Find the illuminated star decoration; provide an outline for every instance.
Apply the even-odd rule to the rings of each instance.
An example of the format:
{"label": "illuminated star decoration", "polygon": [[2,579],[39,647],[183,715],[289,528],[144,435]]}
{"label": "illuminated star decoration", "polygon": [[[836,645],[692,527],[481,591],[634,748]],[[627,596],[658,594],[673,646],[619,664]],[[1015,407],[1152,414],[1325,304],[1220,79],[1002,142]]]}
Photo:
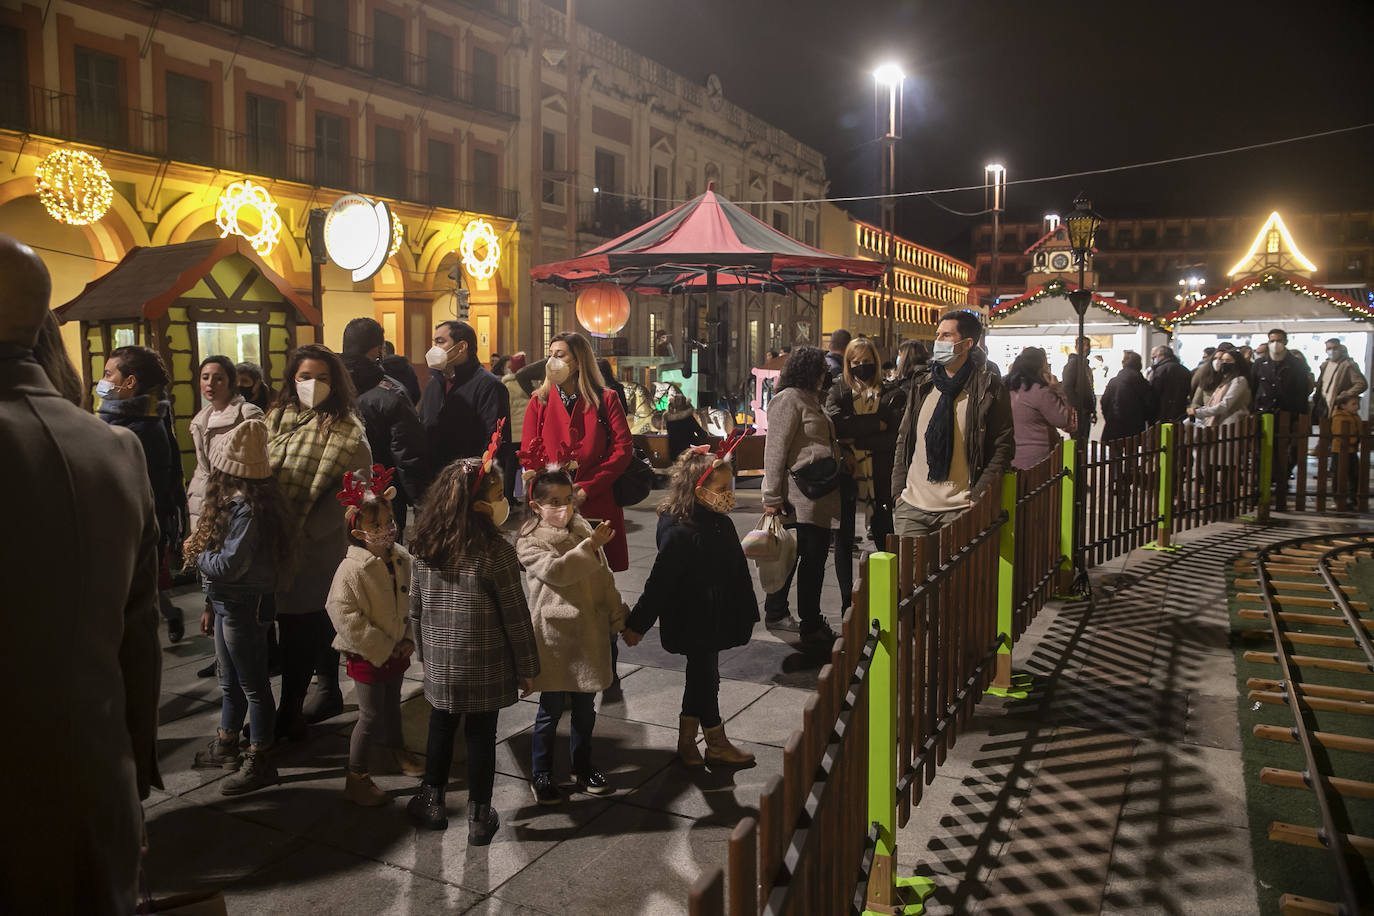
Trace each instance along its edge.
{"label": "illuminated star decoration", "polygon": [[[246,180],[230,184],[220,196],[216,213],[216,224],[221,230],[221,239],[230,235],[238,235],[248,240],[255,252],[261,256],[268,255],[278,240],[284,223],[277,211],[277,205],[265,188]],[[255,232],[249,232],[239,220],[244,209],[251,209],[257,212],[259,229]]]}
{"label": "illuminated star decoration", "polygon": [[102,218],[112,204],[113,190],[111,180],[101,164],[95,157],[81,150],[59,148],[47,155],[36,167],[34,176],[40,201],[52,218],[67,225],[80,226],[92,224]]}
{"label": "illuminated star decoration", "polygon": [[[499,266],[501,250],[497,235],[491,224],[487,220],[478,219],[470,222],[465,227],[461,238],[459,251],[463,265],[468,274],[476,279],[485,280],[491,277]],[[485,243],[485,254],[479,258],[476,252],[478,243]]]}

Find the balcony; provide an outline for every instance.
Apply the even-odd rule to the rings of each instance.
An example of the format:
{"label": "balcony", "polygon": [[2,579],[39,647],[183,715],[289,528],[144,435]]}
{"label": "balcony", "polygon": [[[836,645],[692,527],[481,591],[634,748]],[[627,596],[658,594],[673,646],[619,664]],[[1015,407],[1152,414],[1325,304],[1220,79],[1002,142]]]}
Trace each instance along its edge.
{"label": "balcony", "polygon": [[[338,23],[300,12],[288,5],[264,0],[234,0],[228,4],[215,0],[140,0],[142,5],[171,12],[192,20],[209,23],[239,36],[243,36],[376,77],[418,92],[430,94],[511,119],[519,119],[519,90],[488,77],[446,66],[406,51],[401,44],[381,42],[368,35],[353,32]],[[460,0],[465,5],[515,22],[515,0]]]}
{"label": "balcony", "polygon": [[594,200],[580,202],[578,216],[578,230],[607,239],[614,238],[639,226],[653,218],[653,213],[644,201],[598,194]]}
{"label": "balcony", "polygon": [[518,193],[514,190],[461,181],[449,175],[412,171],[319,148],[286,144],[191,121],[174,121],[166,116],[131,108],[96,106],[79,97],[34,86],[0,85],[0,129],[81,143],[160,159],[177,161],[261,177],[366,194],[438,207],[478,212],[511,219],[518,217]]}

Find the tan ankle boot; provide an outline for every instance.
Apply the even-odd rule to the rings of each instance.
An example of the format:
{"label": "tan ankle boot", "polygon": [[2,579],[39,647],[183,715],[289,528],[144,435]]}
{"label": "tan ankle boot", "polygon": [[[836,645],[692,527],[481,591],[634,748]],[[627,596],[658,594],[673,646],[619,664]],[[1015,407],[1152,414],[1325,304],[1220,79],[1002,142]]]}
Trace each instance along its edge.
{"label": "tan ankle boot", "polygon": [[424,775],[426,764],[424,757],[403,748],[397,748],[393,750],[394,763],[403,775],[414,777]]}
{"label": "tan ankle boot", "polygon": [[384,805],[390,802],[390,796],[379,788],[367,773],[356,773],[350,770],[346,774],[345,797],[356,804],[366,807],[375,807]]}
{"label": "tan ankle boot", "polygon": [[680,758],[687,767],[702,767],[705,762],[696,743],[696,739],[700,726],[700,720],[694,717],[680,716],[677,751]]}
{"label": "tan ankle boot", "polygon": [[726,735],[723,724],[714,727],[705,729],[706,744],[705,763],[732,766],[743,766],[752,765],[755,761],[754,755],[739,749],[730,742]]}

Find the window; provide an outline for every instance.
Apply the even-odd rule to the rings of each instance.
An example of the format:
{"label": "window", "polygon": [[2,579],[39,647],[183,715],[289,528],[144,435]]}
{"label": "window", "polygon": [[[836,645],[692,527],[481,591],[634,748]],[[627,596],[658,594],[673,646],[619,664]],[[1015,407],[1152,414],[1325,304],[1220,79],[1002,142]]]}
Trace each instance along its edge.
{"label": "window", "polygon": [[79,139],[107,146],[124,146],[127,140],[123,112],[123,83],[120,60],[112,56],[77,46],[74,55],[76,78],[76,126]]}
{"label": "window", "polygon": [[284,6],[277,0],[242,0],[242,18],[244,33],[271,43],[280,43],[283,35],[283,18]]}
{"label": "window", "polygon": [[338,116],[317,112],[315,116],[315,178],[317,184],[340,188],[348,186],[346,164],[347,148],[344,119]]}
{"label": "window", "polygon": [[648,322],[648,342],[647,353],[654,355],[658,355],[657,348],[658,337],[661,327],[661,320],[658,312],[650,311],[647,316]]}
{"label": "window", "polygon": [[25,56],[25,31],[10,27],[0,27],[0,127],[21,130],[27,128],[27,101],[28,97]]}
{"label": "window", "polygon": [[261,338],[261,327],[255,323],[216,323],[201,321],[195,323],[198,351],[201,355],[220,354],[227,356],[236,363],[243,362],[262,363]]}
{"label": "window", "polygon": [[402,146],[401,132],[392,128],[377,126],[374,135],[374,161],[373,165],[374,191],[377,196],[397,198],[404,196],[404,186],[405,164]]}
{"label": "window", "polygon": [[397,82],[405,82],[404,21],[399,17],[377,9],[374,13],[373,52],[373,71],[380,77]]}
{"label": "window", "polygon": [[761,320],[757,318],[750,318],[748,321],[748,344],[749,350],[746,358],[750,364],[759,359],[761,355],[762,342],[761,341]]}
{"label": "window", "polygon": [[429,30],[426,34],[426,87],[428,91],[444,98],[452,98],[454,90],[453,69],[453,40],[445,33]]}
{"label": "window", "polygon": [[342,66],[347,66],[349,62],[348,49],[348,0],[314,0],[314,45],[317,56],[329,62]]}
{"label": "window", "polygon": [[246,142],[247,166],[250,171],[271,176],[281,175],[284,168],[284,105],[280,100],[248,93],[246,97]]}
{"label": "window", "polygon": [[613,153],[597,147],[594,156],[594,174],[595,186],[603,192],[616,192],[620,190],[617,184],[617,156]]}
{"label": "window", "polygon": [[785,211],[775,210],[772,215],[772,224],[774,229],[784,234],[789,234],[789,216]]}
{"label": "window", "polygon": [[497,209],[498,187],[498,163],[496,154],[486,150],[475,149],[473,153],[473,178],[474,190],[473,208],[481,212],[492,213]]}
{"label": "window", "polygon": [[543,307],[542,338],[543,351],[546,352],[552,341],[553,337],[560,333],[561,329],[559,321],[559,305],[551,303],[544,303]]}
{"label": "window", "polygon": [[[544,130],[542,136],[542,149],[541,156],[542,168],[545,173],[561,171],[559,164],[560,138],[554,131]],[[556,206],[563,206],[564,202],[559,191],[560,181],[545,176],[542,181],[541,188],[541,199],[544,204]]]}
{"label": "window", "polygon": [[669,171],[667,166],[654,165],[652,176],[652,194],[653,200],[651,210],[656,215],[661,214],[671,208],[671,187],[669,179]]}
{"label": "window", "polygon": [[497,100],[499,79],[498,60],[495,54],[483,48],[474,47],[472,51],[472,102],[479,107],[494,110],[498,108]]}
{"label": "window", "polygon": [[818,242],[816,235],[816,225],[814,220],[807,219],[804,223],[804,229],[803,242],[808,245],[816,246]]}
{"label": "window", "polygon": [[427,172],[429,204],[450,208],[454,208],[454,185],[453,146],[447,142],[430,139],[427,146],[428,174]]}
{"label": "window", "polygon": [[210,86],[206,81],[171,72],[166,73],[166,139],[167,153],[170,158],[194,163],[211,164],[212,146],[212,132],[210,124]]}

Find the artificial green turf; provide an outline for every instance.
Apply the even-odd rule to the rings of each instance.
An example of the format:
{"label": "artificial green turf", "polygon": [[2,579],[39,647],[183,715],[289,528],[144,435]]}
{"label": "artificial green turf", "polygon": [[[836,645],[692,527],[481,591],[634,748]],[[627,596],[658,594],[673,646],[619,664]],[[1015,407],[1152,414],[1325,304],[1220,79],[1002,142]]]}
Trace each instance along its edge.
{"label": "artificial green turf", "polygon": [[[1286,893],[1335,902],[1341,899],[1331,852],[1269,840],[1268,829],[1274,821],[1319,828],[1320,818],[1313,790],[1274,787],[1259,782],[1259,772],[1265,766],[1299,771],[1306,769],[1301,745],[1256,739],[1252,731],[1258,723],[1292,728],[1292,714],[1286,705],[1257,704],[1249,698],[1248,678],[1282,679],[1280,666],[1245,661],[1245,651],[1274,652],[1273,640],[1240,639],[1238,631],[1268,629],[1267,620],[1240,619],[1236,612],[1242,608],[1263,608],[1262,603],[1238,601],[1235,569],[1228,569],[1228,591],[1238,683],[1240,731],[1257,894],[1263,914],[1279,914],[1278,901]],[[1374,781],[1374,755],[1316,747],[1320,769],[1330,775]],[[1355,736],[1374,737],[1374,717],[1309,709],[1305,716],[1310,729]],[[1374,801],[1337,796],[1333,812],[1351,834],[1374,837]],[[1295,681],[1374,691],[1374,675],[1294,668]],[[1289,654],[1358,660],[1364,657],[1357,650],[1289,643]],[[1374,561],[1362,560],[1348,580],[1360,588],[1359,598],[1374,606]],[[1287,631],[1346,635],[1336,628],[1285,624]],[[1272,574],[1276,586],[1283,581],[1321,582],[1315,571],[1309,576]],[[1357,884],[1368,881],[1369,861],[1351,861]],[[1291,607],[1291,612],[1334,613],[1334,609]],[[1252,573],[1242,571],[1239,576],[1252,579]]]}

